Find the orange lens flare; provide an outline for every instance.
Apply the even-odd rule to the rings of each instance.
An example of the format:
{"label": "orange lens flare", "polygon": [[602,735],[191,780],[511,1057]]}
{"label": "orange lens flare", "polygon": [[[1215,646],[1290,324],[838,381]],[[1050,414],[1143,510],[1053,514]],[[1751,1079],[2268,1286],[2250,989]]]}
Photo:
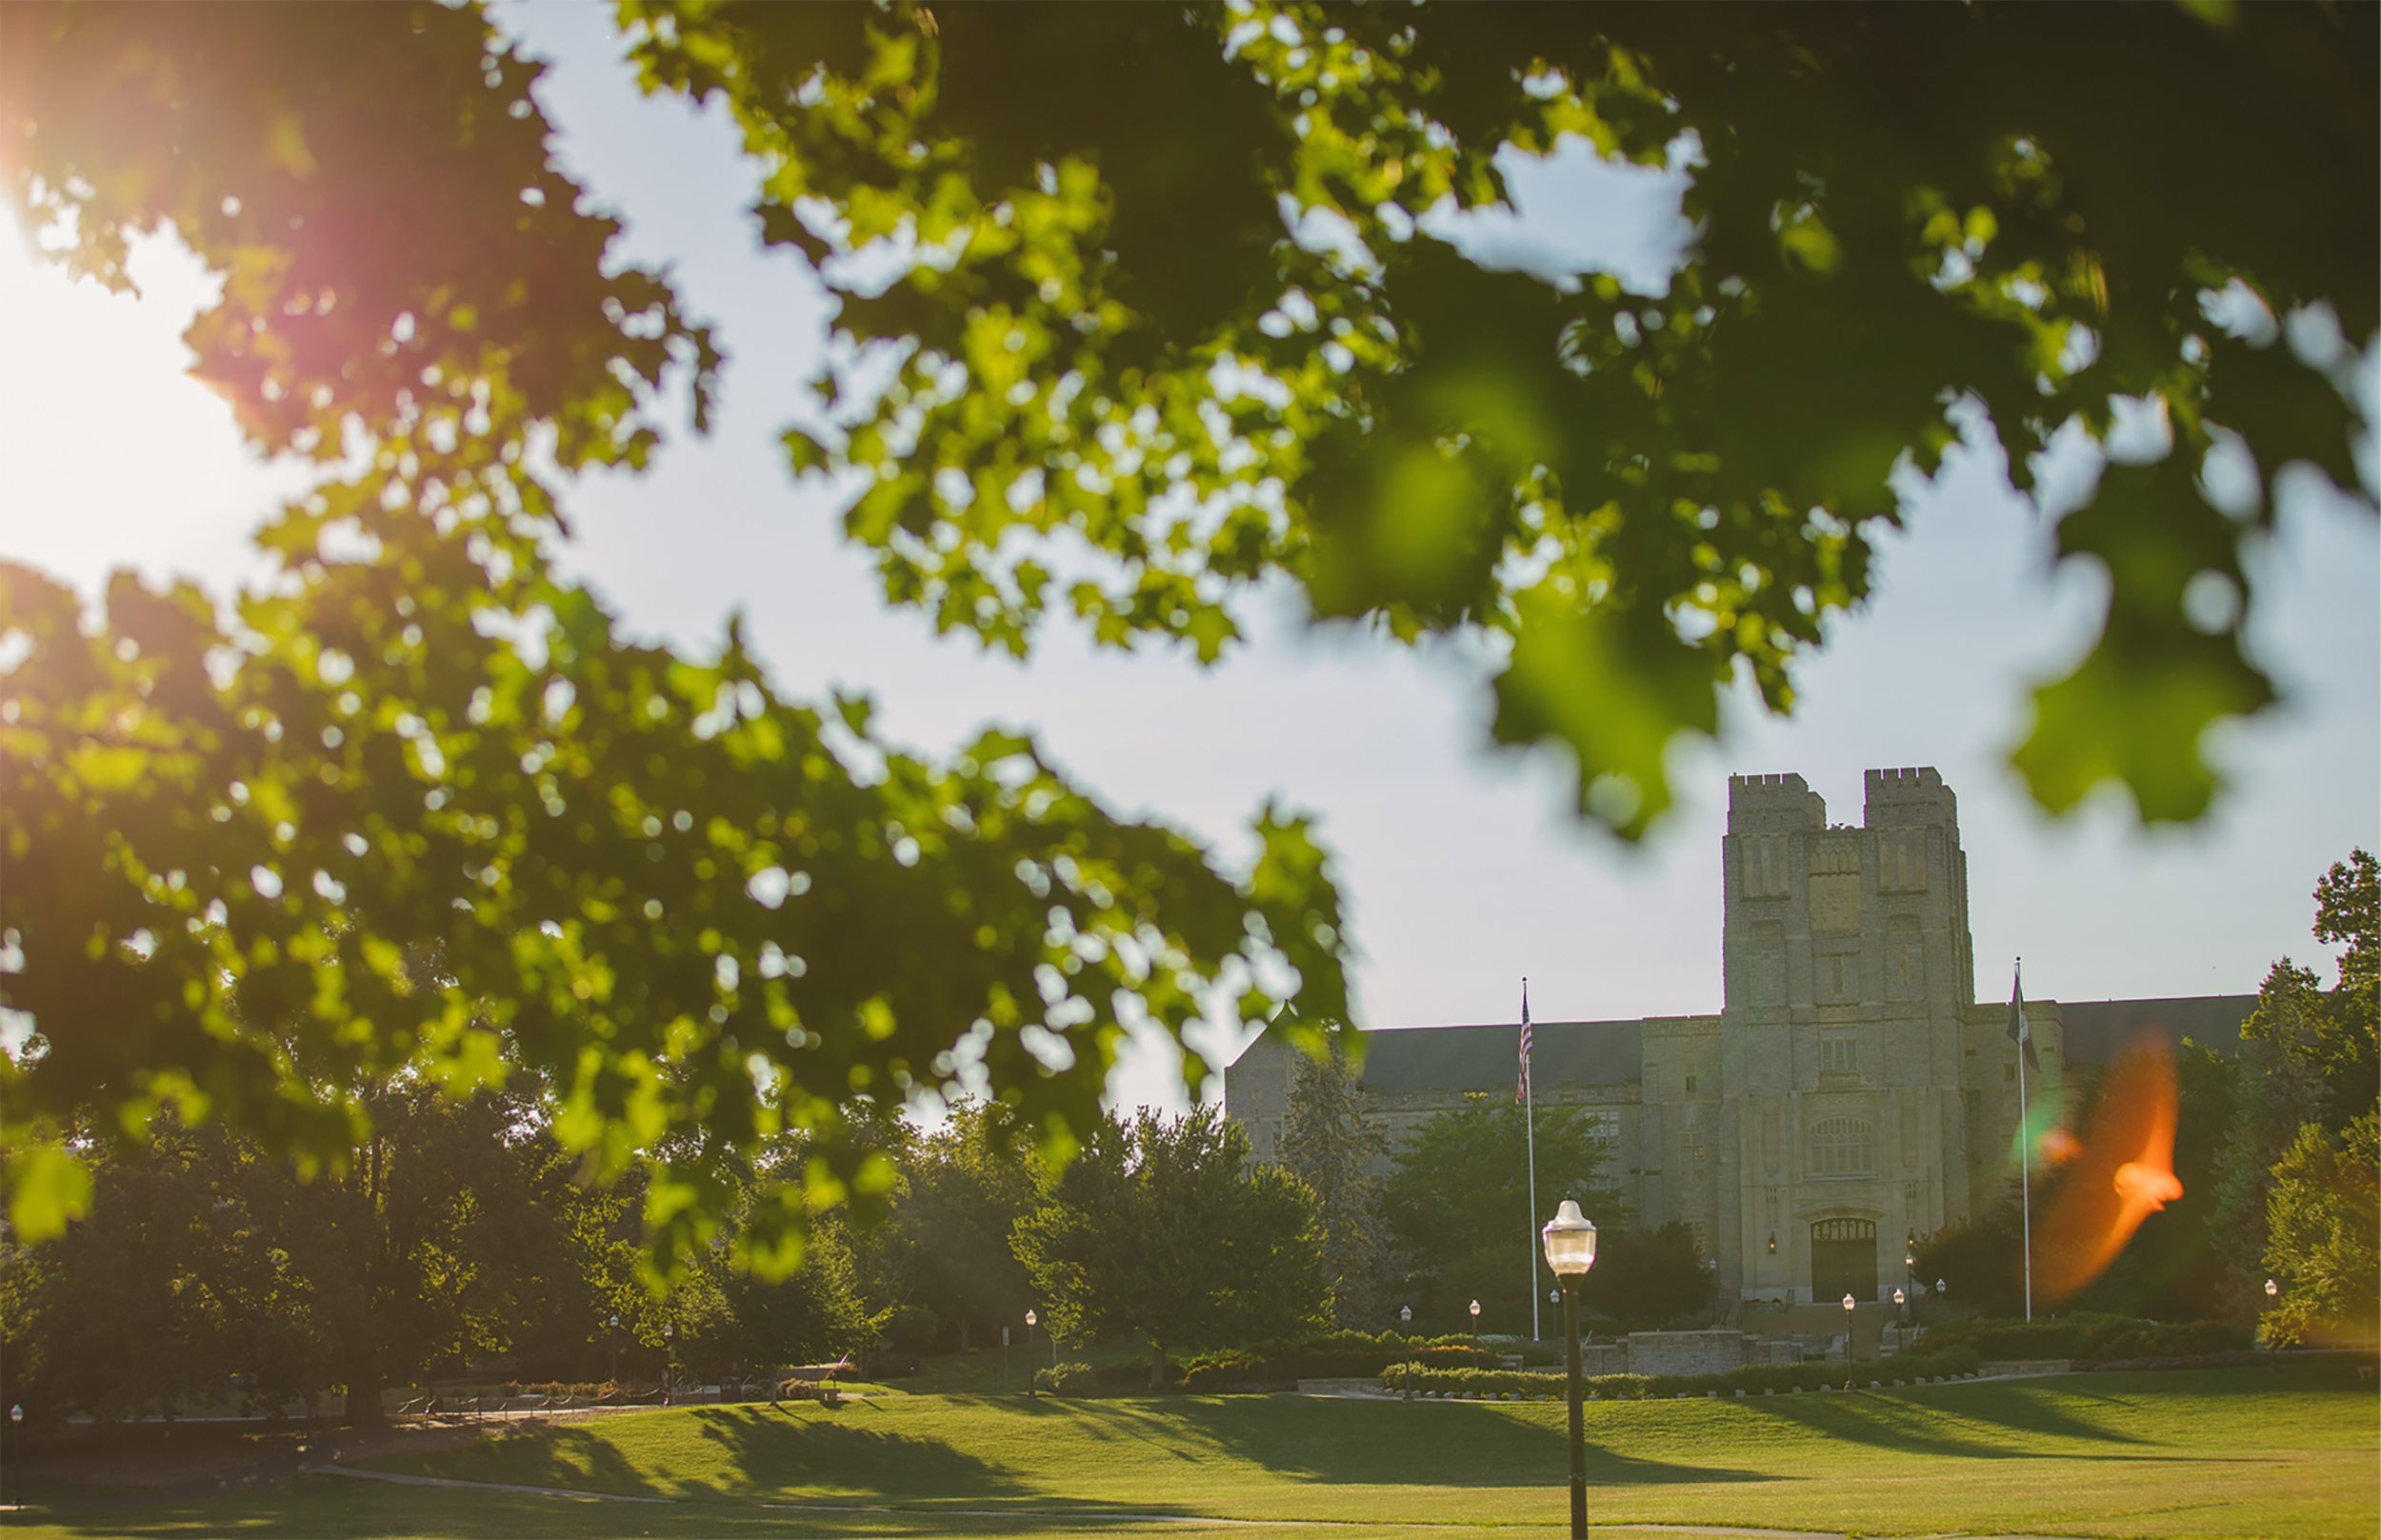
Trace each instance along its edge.
{"label": "orange lens flare", "polygon": [[2170,1049],[2152,1036],[2126,1050],[2110,1070],[2088,1137],[2078,1146],[2070,1134],[2044,1140],[2046,1157],[2069,1166],[2066,1179],[2035,1231],[2034,1276],[2039,1296],[2053,1302],[2076,1293],[2108,1268],[2148,1216],[2184,1194],[2171,1164],[2179,1104],[2179,1086]]}

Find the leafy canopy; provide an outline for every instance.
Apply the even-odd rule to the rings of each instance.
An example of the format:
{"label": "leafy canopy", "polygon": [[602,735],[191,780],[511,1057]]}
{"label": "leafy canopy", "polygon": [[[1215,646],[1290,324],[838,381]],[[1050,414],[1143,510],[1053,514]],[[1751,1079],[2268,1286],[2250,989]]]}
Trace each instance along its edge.
{"label": "leafy canopy", "polygon": [[[1414,1286],[1417,1319],[1436,1328],[1467,1326],[1466,1307],[1474,1297],[1482,1301],[1487,1329],[1510,1331],[1531,1319],[1531,1292],[1552,1286],[1531,1222],[1551,1220],[1564,1198],[1573,1198],[1601,1230],[1619,1230],[1634,1220],[1634,1210],[1603,1170],[1618,1141],[1589,1110],[1568,1106],[1536,1110],[1534,1211],[1529,1175],[1532,1161],[1525,1111],[1503,1097],[1474,1092],[1464,1106],[1435,1114],[1405,1136],[1382,1188],[1381,1210],[1393,1244],[1405,1256]],[[1523,1272],[1535,1281],[1525,1291]]]}
{"label": "leafy canopy", "polygon": [[848,1134],[847,1108],[984,1087],[1008,1129],[1062,1153],[1089,1126],[1127,1024],[1177,1032],[1219,988],[1257,1017],[1292,992],[1344,1012],[1337,898],[1303,822],[1267,810],[1253,870],[1230,878],[1178,833],[1109,816],[1013,733],[989,732],[950,765],[923,764],[874,735],[865,701],[785,702],[730,629],[708,660],[632,644],[592,598],[553,577],[557,470],[643,458],[655,440],[662,386],[682,380],[701,423],[718,353],[657,275],[609,262],[614,230],[550,164],[534,76],[475,10],[395,5],[335,10],[9,8],[0,13],[0,133],[17,210],[80,269],[120,285],[127,234],[169,225],[228,276],[222,302],[193,325],[197,375],[228,395],[259,448],[324,456],[325,483],[263,524],[280,578],[225,609],[190,585],[156,593],[119,573],[97,614],[41,573],[0,563],[0,630],[21,655],[0,684],[5,1003],[37,1030],[0,1069],[11,1217],[29,1238],[54,1232],[89,1199],[88,1178],[44,1133],[137,1137],[163,1108],[226,1119],[316,1166],[345,1167],[369,1126],[368,1092],[400,1074],[465,1090],[528,1071],[565,1147],[603,1177],[658,1152],[645,1213],[665,1268],[716,1235],[750,1153],[788,1132],[805,1136],[805,1166],[734,1233],[746,1260],[790,1270],[811,1207],[883,1193],[891,1169]]}
{"label": "leafy canopy", "polygon": [[[1558,743],[1577,758],[1585,810],[1633,838],[1669,802],[1661,754],[1678,732],[1713,730],[1716,691],[1743,671],[1773,710],[1792,705],[1791,664],[1870,591],[1872,537],[1900,521],[1896,468],[1931,473],[1971,410],[1997,436],[2018,488],[2062,432],[2103,438],[2120,397],[2157,403],[2174,444],[2162,460],[2110,468],[2094,499],[2058,523],[2059,556],[2105,568],[2111,587],[2097,648],[2047,689],[2016,762],[2044,805],[2062,810],[2113,776],[2151,820],[2197,817],[2216,785],[2197,748],[2207,726],[2266,706],[2273,687],[2240,647],[2249,547],[2272,527],[2271,494],[2220,512],[2197,481],[2220,447],[2245,451],[2257,489],[2305,462],[2372,511],[2353,458],[2352,352],[2381,318],[2381,171],[2371,7],[1942,8],[1376,7],[1238,0],[1209,8],[624,3],[646,84],[728,103],[760,169],[763,234],[806,254],[842,297],[839,336],[894,372],[874,394],[850,371],[822,386],[824,422],[786,435],[793,468],[867,472],[845,528],[876,554],[887,597],[1020,654],[1050,609],[1070,609],[1105,643],[1170,637],[1212,659],[1235,638],[1234,592],[1277,573],[1302,588],[1316,616],[1359,618],[1406,639],[1469,630],[1509,640],[1493,731],[1501,743]],[[1632,294],[1603,274],[1571,290],[1467,260],[1436,216],[1500,202],[1499,151],[1544,153],[1568,134],[1628,161],[1684,166],[1695,240],[1663,294]]]}
{"label": "leafy canopy", "polygon": [[1151,1345],[1153,1389],[1162,1388],[1164,1353],[1294,1337],[1325,1324],[1330,1300],[1311,1193],[1278,1166],[1251,1166],[1246,1133],[1213,1106],[1172,1119],[1143,1110],[1129,1123],[1111,1118],[1095,1125],[1081,1152],[1050,1188],[1041,1208],[1016,1224],[1012,1245],[1047,1304],[1052,1336],[1078,1344],[1126,1336]]}
{"label": "leafy canopy", "polygon": [[[2271,527],[2271,495],[2222,513],[2195,480],[2225,445],[2247,453],[2261,490],[2302,461],[2371,508],[2350,453],[2349,345],[2375,331],[2373,10],[1769,10],[781,6],[625,3],[621,14],[648,87],[725,99],[762,174],[762,230],[813,259],[864,247],[903,258],[881,290],[838,276],[844,334],[891,383],[830,382],[826,425],[789,433],[790,465],[867,472],[847,530],[876,552],[888,597],[1017,652],[1060,602],[1110,645],[1166,637],[1219,657],[1242,589],[1286,576],[1324,617],[1357,617],[1407,639],[1471,630],[1507,640],[1495,735],[1569,747],[1588,811],[1633,838],[1666,804],[1665,745],[1716,722],[1716,690],[1743,670],[1784,710],[1794,660],[1869,590],[1871,535],[1899,519],[1893,468],[1933,469],[1967,409],[1997,432],[2015,480],[2068,424],[2097,437],[2120,396],[2162,402],[2174,451],[2111,470],[2058,544],[2111,579],[2100,645],[2040,706],[2018,763],[2052,808],[2118,776],[2152,819],[2195,816],[2213,790],[2199,734],[2272,695],[2239,646],[2246,543]],[[402,1067],[463,1089],[525,1065],[552,1088],[558,1135],[602,1173],[667,1145],[647,1210],[665,1255],[710,1235],[739,1152],[789,1129],[813,1136],[802,1192],[738,1232],[756,1259],[789,1266],[806,1206],[890,1181],[840,1129],[850,1100],[960,1088],[977,1066],[1006,1116],[1061,1152],[1096,1122],[1101,1079],[1128,1022],[1176,1030],[1218,984],[1253,1018],[1293,991],[1312,1021],[1345,1014],[1338,900],[1305,825],[1268,810],[1255,870],[1231,880],[1178,835],[1111,818],[1004,734],[938,768],[874,740],[862,705],[782,702],[732,632],[710,661],[629,645],[601,608],[551,575],[559,471],[647,460],[669,387],[705,422],[721,351],[659,274],[610,260],[613,227],[551,163],[535,74],[472,8],[24,6],[0,10],[0,152],[18,211],[72,268],[121,286],[128,235],[169,226],[228,280],[189,340],[260,449],[317,456],[326,481],[262,526],[284,576],[235,608],[119,578],[89,629],[71,593],[23,569],[0,570],[0,629],[30,645],[0,689],[8,1001],[40,1035],[0,1070],[0,1132],[13,1149],[70,1122],[133,1135],[165,1105],[224,1117],[335,1167],[368,1122],[359,1089]],[[1500,150],[1543,152],[1569,132],[1612,156],[1687,166],[1695,244],[1661,296],[1487,271],[1433,232],[1433,210],[1495,204]],[[10,1211],[29,1233],[56,1229],[80,1202],[71,1161],[10,1161]]]}

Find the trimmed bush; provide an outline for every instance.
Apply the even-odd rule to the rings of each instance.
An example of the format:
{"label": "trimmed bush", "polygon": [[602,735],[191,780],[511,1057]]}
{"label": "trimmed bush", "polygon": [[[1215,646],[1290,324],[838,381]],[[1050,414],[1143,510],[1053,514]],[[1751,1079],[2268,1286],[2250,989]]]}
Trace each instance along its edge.
{"label": "trimmed bush", "polygon": [[1032,1381],[1036,1389],[1056,1394],[1081,1396],[1100,1388],[1102,1366],[1081,1363],[1064,1363],[1036,1370]]}
{"label": "trimmed bush", "polygon": [[2030,1323],[2003,1320],[1954,1322],[1930,1328],[1921,1343],[1927,1349],[1970,1346],[1984,1360],[2065,1359],[2093,1361],[2207,1355],[2251,1347],[2249,1331],[2218,1322],[2161,1323],[2113,1316],[2079,1313],[2067,1319]]}
{"label": "trimmed bush", "polygon": [[[1584,1393],[1600,1400],[1672,1399],[1680,1395],[1702,1396],[1714,1393],[1812,1390],[1843,1384],[1848,1370],[1842,1363],[1809,1363],[1791,1365],[1755,1365],[1713,1374],[1649,1376],[1619,1374],[1585,1377]],[[1565,1395],[1565,1377],[1524,1370],[1471,1369],[1442,1370],[1416,1361],[1385,1369],[1379,1379],[1385,1390],[1477,1396],[1515,1393]],[[1892,1374],[1903,1379],[1947,1377],[1972,1372],[1980,1362],[1971,1348],[1953,1347],[1932,1354],[1905,1353],[1889,1361]],[[1864,1381],[1880,1373],[1881,1364],[1855,1365],[1851,1372]]]}

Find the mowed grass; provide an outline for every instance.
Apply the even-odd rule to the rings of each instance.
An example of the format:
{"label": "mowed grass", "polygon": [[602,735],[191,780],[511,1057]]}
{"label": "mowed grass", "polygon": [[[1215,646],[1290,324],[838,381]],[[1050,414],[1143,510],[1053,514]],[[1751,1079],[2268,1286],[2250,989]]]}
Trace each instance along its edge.
{"label": "mowed grass", "polygon": [[[71,1535],[834,1535],[1151,1533],[1148,1516],[1240,1521],[1234,1534],[1357,1533],[1498,1528],[1560,1531],[1568,1461],[1559,1404],[1412,1403],[1279,1397],[1092,1400],[895,1395],[835,1410],[733,1407],[670,1410],[563,1426],[374,1464],[421,1475],[672,1499],[667,1506],[410,1487],[315,1474],[263,1493],[190,1503],[54,1512],[14,1533]],[[1597,1523],[1710,1524],[1875,1534],[2355,1537],[2377,1533],[2375,1396],[2339,1368],[2102,1374],[1817,1395],[1590,1406],[1591,1512]]]}

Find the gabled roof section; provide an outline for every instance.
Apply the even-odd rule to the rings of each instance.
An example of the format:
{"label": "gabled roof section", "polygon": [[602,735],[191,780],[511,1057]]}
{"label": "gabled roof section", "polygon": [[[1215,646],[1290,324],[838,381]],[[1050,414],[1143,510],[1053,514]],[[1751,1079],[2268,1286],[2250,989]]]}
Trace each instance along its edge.
{"label": "gabled roof section", "polygon": [[[1378,1030],[1365,1033],[1367,1052],[1361,1082],[1366,1089],[1378,1091],[1478,1090],[1513,1087],[1517,1082],[1519,1025],[1512,1023]],[[1533,1022],[1533,1077],[1539,1084],[1623,1085],[1642,1077],[1642,1021]]]}

